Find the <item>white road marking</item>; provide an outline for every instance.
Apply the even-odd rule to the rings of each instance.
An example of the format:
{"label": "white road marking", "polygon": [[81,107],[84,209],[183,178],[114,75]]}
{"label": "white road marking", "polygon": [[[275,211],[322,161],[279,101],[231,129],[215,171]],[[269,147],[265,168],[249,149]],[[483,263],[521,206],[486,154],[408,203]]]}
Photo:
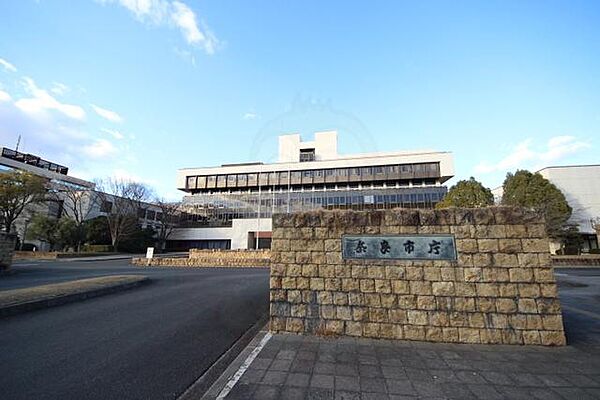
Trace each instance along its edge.
{"label": "white road marking", "polygon": [[233,376],[227,383],[221,391],[215,400],[221,400],[225,398],[229,393],[257,356],[265,345],[271,339],[272,335],[270,332],[267,332],[257,347],[253,349],[253,350]]}

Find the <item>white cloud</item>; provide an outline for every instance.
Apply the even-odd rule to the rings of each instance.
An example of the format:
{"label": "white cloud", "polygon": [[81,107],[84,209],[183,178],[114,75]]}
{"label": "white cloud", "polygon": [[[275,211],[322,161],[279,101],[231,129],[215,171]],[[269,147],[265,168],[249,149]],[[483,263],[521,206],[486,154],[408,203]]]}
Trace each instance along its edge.
{"label": "white cloud", "polygon": [[557,136],[549,139],[544,149],[538,150],[532,149],[533,139],[527,139],[517,144],[508,155],[493,165],[485,161],[478,164],[475,168],[476,173],[486,174],[494,172],[511,170],[519,168],[528,168],[537,170],[551,163],[590,147],[589,143],[577,140],[575,136]]}
{"label": "white cloud", "polygon": [[98,139],[93,142],[82,147],[82,151],[88,156],[92,158],[105,158],[113,155],[117,152],[117,148],[109,141],[105,139]]}
{"label": "white cloud", "polygon": [[259,117],[258,116],[256,113],[252,112],[247,112],[243,115],[243,119],[246,120],[253,120]]}
{"label": "white cloud", "polygon": [[152,186],[158,183],[154,180],[150,179],[146,179],[140,176],[130,172],[124,169],[114,169],[113,172],[112,177],[118,180],[135,182],[142,183]]}
{"label": "white cloud", "polygon": [[102,4],[111,3],[116,3],[127,9],[135,15],[136,19],[144,23],[148,22],[158,26],[165,25],[177,28],[180,32],[185,40],[188,44],[201,47],[208,54],[213,54],[218,44],[218,40],[205,23],[199,23],[198,17],[190,7],[181,1],[155,0],[99,0]]}
{"label": "white cloud", "polygon": [[0,65],[5,69],[8,71],[12,72],[16,72],[17,70],[17,69],[14,65],[7,61],[1,58],[0,59]]}
{"label": "white cloud", "polygon": [[123,119],[117,112],[106,109],[93,104],[91,104],[91,106],[96,113],[103,118],[107,119],[109,121],[116,123],[120,123],[124,120]]}
{"label": "white cloud", "polygon": [[70,88],[66,85],[62,83],[58,82],[54,82],[52,88],[49,90],[53,93],[60,96],[65,94],[69,92]]}
{"label": "white cloud", "polygon": [[10,102],[12,99],[9,93],[8,93],[4,91],[0,90],[0,102]]}
{"label": "white cloud", "polygon": [[120,140],[124,139],[125,136],[120,132],[119,131],[105,128],[102,128],[101,131],[106,133],[110,135],[116,139]]}
{"label": "white cloud", "polygon": [[31,78],[25,76],[22,83],[27,93],[33,97],[27,98],[23,98],[16,101],[15,104],[21,111],[33,116],[44,116],[49,111],[56,111],[72,119],[79,120],[85,119],[85,111],[79,106],[70,104],[62,103],[49,94],[46,90],[39,88]]}

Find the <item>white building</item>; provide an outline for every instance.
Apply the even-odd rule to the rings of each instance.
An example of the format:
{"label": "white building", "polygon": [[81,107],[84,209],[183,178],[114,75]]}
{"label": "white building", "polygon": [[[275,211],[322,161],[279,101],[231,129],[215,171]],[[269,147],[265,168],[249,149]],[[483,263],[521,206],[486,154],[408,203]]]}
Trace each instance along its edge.
{"label": "white building", "polygon": [[586,253],[590,249],[598,249],[598,238],[591,224],[592,218],[600,218],[600,165],[576,165],[574,166],[555,166],[547,167],[537,171],[556,186],[562,191],[573,210],[570,222],[578,225],[584,240],[583,249]]}
{"label": "white building", "polygon": [[[561,190],[572,209],[572,215],[569,222],[578,226],[583,238],[583,244],[582,251],[587,253],[591,249],[598,249],[598,237],[591,224],[591,219],[600,217],[600,165],[575,165],[571,166],[552,166],[541,169],[537,172],[554,184],[557,188]],[[500,201],[503,193],[502,186],[492,190],[495,198],[496,202]],[[553,252],[559,247],[556,243],[552,247]]]}
{"label": "white building", "polygon": [[218,167],[190,168],[180,169],[177,175],[177,188],[187,193],[183,200],[183,207],[189,218],[187,226],[175,230],[169,238],[170,249],[181,250],[192,248],[223,248],[240,249],[270,247],[271,215],[276,212],[283,213],[323,208],[356,209],[379,209],[399,207],[431,208],[442,199],[448,190],[443,184],[454,175],[453,157],[451,153],[428,150],[387,152],[347,155],[340,155],[337,151],[337,131],[316,132],[314,141],[302,141],[299,134],[279,136],[279,158],[277,163],[265,164],[260,162],[222,165]]}

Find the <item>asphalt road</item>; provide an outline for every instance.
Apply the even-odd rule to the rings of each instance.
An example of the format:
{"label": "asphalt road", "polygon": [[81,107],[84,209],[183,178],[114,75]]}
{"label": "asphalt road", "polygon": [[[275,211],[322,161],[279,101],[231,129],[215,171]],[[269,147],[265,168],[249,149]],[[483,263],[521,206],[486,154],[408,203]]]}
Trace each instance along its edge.
{"label": "asphalt road", "polygon": [[147,274],[153,282],[139,288],[84,301],[0,319],[0,399],[175,399],[191,384],[252,325],[268,312],[268,269],[140,269],[129,265],[127,260],[97,262],[19,262],[14,267],[16,274],[0,278],[0,290],[113,274]]}

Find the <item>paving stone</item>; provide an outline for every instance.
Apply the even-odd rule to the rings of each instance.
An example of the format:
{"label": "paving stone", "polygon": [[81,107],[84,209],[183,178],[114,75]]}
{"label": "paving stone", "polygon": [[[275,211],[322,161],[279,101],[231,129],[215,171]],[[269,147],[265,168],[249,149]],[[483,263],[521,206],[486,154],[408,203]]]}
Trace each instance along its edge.
{"label": "paving stone", "polygon": [[413,380],[412,384],[414,388],[420,397],[425,397],[429,398],[434,397],[438,397],[442,398],[444,395],[442,388],[438,385],[434,385],[428,382],[418,381],[420,382],[414,382]]}
{"label": "paving stone", "polygon": [[474,384],[485,384],[487,383],[485,379],[477,372],[473,371],[464,371],[460,370],[462,371],[456,371],[455,374],[460,381],[465,383]]}
{"label": "paving stone", "polygon": [[305,387],[309,385],[310,377],[310,375],[305,373],[289,373],[284,385],[289,386]]}
{"label": "paving stone", "polygon": [[501,372],[491,371],[480,371],[479,374],[489,382],[496,385],[514,385],[515,383],[509,376]]}
{"label": "paving stone", "polygon": [[530,391],[531,398],[538,400],[564,400],[564,398],[557,393],[552,390],[553,389],[545,388],[535,388],[531,390]]}
{"label": "paving stone", "polygon": [[333,375],[329,375],[313,374],[310,381],[310,386],[313,387],[328,389],[334,389],[334,377]]}
{"label": "paving stone", "polygon": [[334,398],[334,392],[333,390],[314,388],[309,388],[308,392],[307,393],[306,400],[333,400]]}
{"label": "paving stone", "polygon": [[393,394],[412,395],[416,396],[417,392],[416,391],[409,380],[399,380],[393,379],[395,380],[386,380],[386,386],[389,394]]}
{"label": "paving stone", "polygon": [[279,386],[267,385],[258,385],[252,396],[253,399],[258,400],[274,400],[279,399],[280,391]]}
{"label": "paving stone", "polygon": [[266,369],[269,367],[273,360],[272,359],[264,358],[258,358],[257,356],[251,364],[252,368],[257,369]]}
{"label": "paving stone", "polygon": [[306,396],[307,392],[306,388],[284,386],[281,390],[280,394],[280,398],[284,400],[304,400]]}
{"label": "paving stone", "polygon": [[595,387],[600,387],[600,383],[588,376],[580,374],[576,375],[562,375],[561,377],[571,383],[573,386],[585,388],[586,387],[590,388]]}
{"label": "paving stone", "polygon": [[275,371],[267,371],[263,377],[262,382],[262,383],[267,384],[276,385],[283,384],[285,381],[287,377],[287,372]]}
{"label": "paving stone", "polygon": [[384,378],[374,378],[364,377],[360,376],[360,384],[361,392],[371,392],[386,393],[386,386]]}
{"label": "paving stone", "polygon": [[297,352],[296,358],[300,360],[315,360],[317,356],[317,353],[313,351],[310,351],[302,350]]}
{"label": "paving stone", "polygon": [[598,400],[594,397],[581,388],[568,388],[561,387],[552,389],[561,396],[566,399],[589,400]]}
{"label": "paving stone", "polygon": [[292,360],[275,359],[270,365],[268,369],[270,370],[277,371],[287,371],[289,370],[292,363]]}
{"label": "paving stone", "polygon": [[383,376],[381,369],[378,365],[359,364],[358,368],[359,370],[359,375],[362,377],[369,377],[378,378]]}
{"label": "paving stone", "polygon": [[261,381],[266,371],[267,370],[257,369],[247,369],[241,377],[239,381],[241,383],[251,384],[258,383]]}
{"label": "paving stone", "polygon": [[335,390],[335,400],[361,400],[361,394],[360,392],[342,391]]}
{"label": "paving stone", "polygon": [[330,363],[318,362],[314,365],[313,369],[313,373],[318,374],[334,374],[335,372],[335,363]]}
{"label": "paving stone", "polygon": [[360,392],[360,386],[358,377],[346,376],[335,376],[334,379],[335,386],[335,390],[349,391],[353,391]]}
{"label": "paving stone", "polygon": [[357,365],[353,364],[348,364],[336,363],[335,366],[335,375],[357,376],[358,376],[358,370]]}
{"label": "paving stone", "polygon": [[406,374],[407,375],[409,380],[413,382],[426,382],[433,383],[433,379],[432,376],[428,370],[417,369],[411,368],[405,368]]}
{"label": "paving stone", "polygon": [[371,393],[367,392],[368,393],[362,392],[361,395],[361,399],[364,400],[389,400],[389,395],[385,393],[379,393],[375,392]]}
{"label": "paving stone", "polygon": [[294,350],[280,350],[277,355],[276,358],[281,359],[293,360],[295,357],[297,352]]}
{"label": "paving stone", "polygon": [[232,389],[229,393],[226,398],[229,400],[246,400],[252,397],[252,392],[256,389],[256,385],[242,384],[238,382]]}
{"label": "paving stone", "polygon": [[537,376],[546,386],[555,387],[568,387],[573,385],[570,382],[563,378],[559,375],[547,374],[543,374],[545,375],[537,375]]}
{"label": "paving stone", "polygon": [[492,386],[488,384],[478,385],[472,384],[468,385],[470,391],[474,393],[477,397],[479,399],[485,400],[489,400],[504,399],[503,394],[499,392]]}
{"label": "paving stone", "polygon": [[407,375],[404,369],[404,368],[396,366],[382,366],[381,368],[383,376],[387,379],[397,379],[404,380],[408,379]]}
{"label": "paving stone", "polygon": [[474,393],[471,392],[466,384],[460,383],[440,383],[439,386],[441,390],[447,398],[451,399],[462,400],[471,400],[477,398]]}
{"label": "paving stone", "polygon": [[290,371],[293,372],[298,372],[311,373],[313,369],[314,364],[314,360],[303,360],[297,359],[292,362],[292,363],[290,367]]}

